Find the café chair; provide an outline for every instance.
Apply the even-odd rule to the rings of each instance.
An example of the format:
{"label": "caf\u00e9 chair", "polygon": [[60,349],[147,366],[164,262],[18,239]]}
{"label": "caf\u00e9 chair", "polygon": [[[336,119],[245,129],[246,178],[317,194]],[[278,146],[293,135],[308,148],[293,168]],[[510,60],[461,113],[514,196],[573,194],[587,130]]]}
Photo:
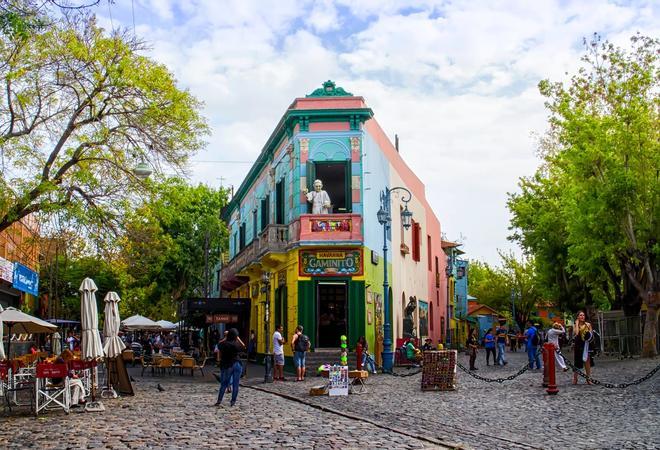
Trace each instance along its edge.
{"label": "caf\u00e9 chair", "polygon": [[[62,408],[68,415],[70,411],[70,388],[68,374],[68,368],[66,364],[55,364],[39,363],[36,368],[35,389],[35,415],[38,416],[41,411],[48,409],[57,409]],[[57,382],[54,380],[62,380]]]}

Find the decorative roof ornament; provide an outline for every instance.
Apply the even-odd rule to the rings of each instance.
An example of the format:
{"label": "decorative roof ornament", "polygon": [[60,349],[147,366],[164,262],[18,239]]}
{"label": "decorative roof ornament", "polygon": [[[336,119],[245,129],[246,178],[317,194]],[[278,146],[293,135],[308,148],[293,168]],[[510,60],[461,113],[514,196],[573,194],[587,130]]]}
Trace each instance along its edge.
{"label": "decorative roof ornament", "polygon": [[315,90],[310,94],[305,97],[315,97],[338,96],[353,96],[353,94],[345,91],[342,87],[337,87],[334,81],[329,80],[323,83],[323,87]]}

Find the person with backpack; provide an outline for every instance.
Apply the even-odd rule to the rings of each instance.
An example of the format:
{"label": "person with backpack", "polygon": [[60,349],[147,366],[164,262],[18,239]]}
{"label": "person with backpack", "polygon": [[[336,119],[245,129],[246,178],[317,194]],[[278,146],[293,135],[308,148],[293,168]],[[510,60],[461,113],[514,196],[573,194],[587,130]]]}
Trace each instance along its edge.
{"label": "person with backpack", "polygon": [[310,348],[310,340],[303,332],[303,325],[298,325],[291,341],[291,344],[294,355],[294,364],[296,368],[296,372],[297,376],[296,381],[304,381],[306,369],[305,364],[305,357],[306,353]]}
{"label": "person with backpack", "polygon": [[539,347],[542,342],[540,335],[536,327],[533,326],[532,322],[528,320],[527,323],[527,328],[525,331],[526,345],[526,349],[528,356],[530,370],[533,370],[535,363],[537,369],[541,370],[541,365]]}

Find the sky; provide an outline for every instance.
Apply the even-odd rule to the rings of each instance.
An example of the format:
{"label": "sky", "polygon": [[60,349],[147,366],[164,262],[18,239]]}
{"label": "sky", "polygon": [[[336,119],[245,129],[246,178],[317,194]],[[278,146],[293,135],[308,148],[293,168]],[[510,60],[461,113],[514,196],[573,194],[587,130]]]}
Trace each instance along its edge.
{"label": "sky", "polygon": [[275,0],[103,0],[95,10],[99,23],[107,29],[126,28],[150,44],[149,56],[169,67],[182,87],[204,102],[204,114],[213,130],[206,149],[195,156],[187,169],[190,180],[214,186],[239,186],[287,107],[297,97],[305,97],[329,78],[352,94],[362,96],[393,143],[395,134],[399,135],[401,156],[426,186],[426,194],[447,239],[462,242],[466,257],[499,265],[498,250],[520,252],[507,238],[510,217],[506,205],[508,193],[517,191],[518,178],[532,175],[539,164],[536,142],[546,129],[548,115],[537,87],[539,80],[565,81],[577,70],[584,50],[583,39],[597,34],[623,47],[636,32],[656,37],[660,28],[660,3],[651,1],[531,1]]}

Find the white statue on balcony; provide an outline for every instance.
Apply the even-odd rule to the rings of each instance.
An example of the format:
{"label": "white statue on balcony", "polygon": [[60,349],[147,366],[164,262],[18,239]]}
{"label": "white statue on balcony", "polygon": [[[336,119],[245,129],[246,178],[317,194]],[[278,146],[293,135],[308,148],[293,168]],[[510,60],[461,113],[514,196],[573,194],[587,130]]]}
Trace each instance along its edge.
{"label": "white statue on balcony", "polygon": [[322,189],[323,185],[322,181],[317,179],[313,182],[314,191],[308,193],[306,188],[302,191],[306,196],[308,202],[312,203],[312,214],[330,214],[331,205],[331,201],[329,196],[327,192]]}

